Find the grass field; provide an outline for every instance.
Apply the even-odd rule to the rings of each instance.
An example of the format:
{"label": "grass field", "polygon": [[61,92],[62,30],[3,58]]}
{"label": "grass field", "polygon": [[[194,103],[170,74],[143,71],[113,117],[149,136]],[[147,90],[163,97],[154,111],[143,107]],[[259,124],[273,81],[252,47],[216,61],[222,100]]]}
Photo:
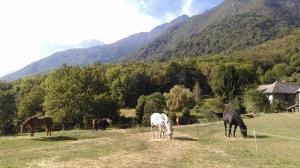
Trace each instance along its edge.
{"label": "grass field", "polygon": [[[148,128],[120,129],[111,129],[94,133],[90,130],[57,131],[50,137],[45,137],[43,133],[37,133],[34,137],[30,137],[26,134],[15,136],[10,136],[0,137],[0,167],[110,167],[189,167],[252,167],[273,167],[291,167],[300,168],[300,114],[273,114],[267,115],[263,114],[253,119],[245,119],[245,122],[248,126],[249,139],[242,139],[238,130],[236,138],[229,139],[224,137],[223,125],[221,122],[175,127],[174,141],[161,140],[163,141],[152,140]],[[252,133],[253,129],[257,134],[257,153]]]}

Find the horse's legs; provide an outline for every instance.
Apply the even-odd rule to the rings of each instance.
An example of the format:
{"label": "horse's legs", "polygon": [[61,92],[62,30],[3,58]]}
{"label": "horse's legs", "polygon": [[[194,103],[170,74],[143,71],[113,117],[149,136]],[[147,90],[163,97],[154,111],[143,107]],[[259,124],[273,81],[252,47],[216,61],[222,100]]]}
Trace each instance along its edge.
{"label": "horse's legs", "polygon": [[225,132],[225,137],[227,137],[227,126],[226,122],[224,122]]}
{"label": "horse's legs", "polygon": [[229,130],[228,137],[232,136],[231,135],[232,124],[230,122],[229,126]]}
{"label": "horse's legs", "polygon": [[235,124],[234,129],[233,137],[235,137],[235,136],[237,125],[236,126]]}
{"label": "horse's legs", "polygon": [[152,125],[151,128],[152,140],[154,138],[153,127]]}
{"label": "horse's legs", "polygon": [[35,129],[31,128],[31,137],[34,136],[34,130]]}

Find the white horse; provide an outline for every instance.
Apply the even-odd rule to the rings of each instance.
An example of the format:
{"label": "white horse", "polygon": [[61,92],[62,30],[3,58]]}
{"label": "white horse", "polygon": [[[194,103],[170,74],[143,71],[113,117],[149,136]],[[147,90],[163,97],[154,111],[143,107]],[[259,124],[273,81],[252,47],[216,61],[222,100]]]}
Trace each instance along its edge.
{"label": "white horse", "polygon": [[154,139],[154,134],[153,129],[155,128],[159,130],[157,132],[157,130],[155,131],[156,135],[156,138],[164,138],[164,134],[166,130],[167,134],[167,135],[169,139],[172,139],[173,134],[173,130],[172,129],[168,118],[166,114],[153,113],[150,118],[151,126],[152,139],[153,137]]}

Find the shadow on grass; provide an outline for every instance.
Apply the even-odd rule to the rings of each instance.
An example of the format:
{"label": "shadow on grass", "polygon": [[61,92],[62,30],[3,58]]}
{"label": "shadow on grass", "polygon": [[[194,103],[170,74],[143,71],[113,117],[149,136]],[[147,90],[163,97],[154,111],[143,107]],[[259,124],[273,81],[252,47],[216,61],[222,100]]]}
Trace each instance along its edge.
{"label": "shadow on grass", "polygon": [[175,137],[172,139],[176,140],[185,141],[198,141],[198,139],[196,139],[189,137]]}
{"label": "shadow on grass", "polygon": [[[256,135],[256,139],[260,139],[271,138],[270,136],[262,135]],[[254,136],[252,135],[248,135],[247,138],[252,139],[254,139]]]}
{"label": "shadow on grass", "polygon": [[75,141],[79,139],[71,137],[65,136],[56,136],[54,137],[44,137],[33,139],[31,140],[40,141]]}

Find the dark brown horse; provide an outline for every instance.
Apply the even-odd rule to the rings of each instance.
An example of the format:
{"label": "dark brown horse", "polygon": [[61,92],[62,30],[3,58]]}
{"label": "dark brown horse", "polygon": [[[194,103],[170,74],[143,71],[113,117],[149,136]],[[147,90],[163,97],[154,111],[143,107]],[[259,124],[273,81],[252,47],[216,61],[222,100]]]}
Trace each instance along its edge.
{"label": "dark brown horse", "polygon": [[[231,131],[233,124],[234,126],[234,130],[233,135],[235,138],[235,134],[237,126],[241,127],[240,128],[241,133],[244,138],[248,137],[247,136],[247,127],[244,123],[239,113],[233,110],[229,110],[228,106],[227,108],[226,106],[225,109],[223,113],[223,118],[225,130],[225,135],[226,137],[230,137],[231,135]],[[227,135],[227,124],[229,124],[229,132]]]}
{"label": "dark brown horse", "polygon": [[45,127],[46,129],[46,134],[47,136],[51,136],[51,132],[53,124],[53,121],[51,117],[44,117],[40,118],[36,117],[32,117],[28,119],[23,123],[23,125],[21,127],[21,133],[23,133],[24,129],[29,128],[31,133],[31,136],[34,136],[34,131],[38,128],[40,128]]}
{"label": "dark brown horse", "polygon": [[109,118],[99,118],[97,119],[93,119],[92,122],[92,126],[94,131],[98,131],[97,130],[99,126],[102,130],[104,130],[109,126],[110,128],[112,124],[112,120]]}

